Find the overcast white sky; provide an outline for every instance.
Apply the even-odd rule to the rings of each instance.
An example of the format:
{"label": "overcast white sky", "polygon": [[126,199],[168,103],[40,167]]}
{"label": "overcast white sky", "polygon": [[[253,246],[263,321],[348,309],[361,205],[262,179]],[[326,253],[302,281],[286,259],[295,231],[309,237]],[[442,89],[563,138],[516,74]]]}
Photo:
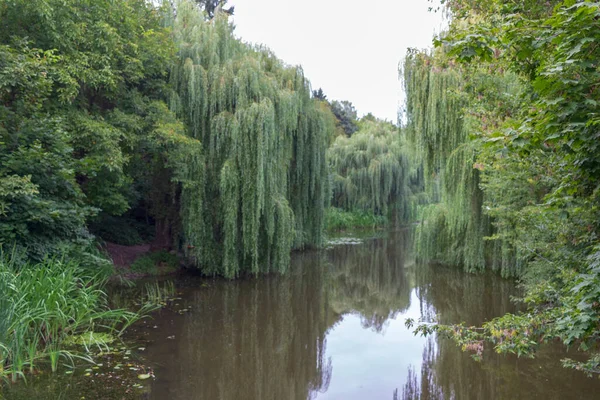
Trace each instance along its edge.
{"label": "overcast white sky", "polygon": [[440,31],[442,24],[441,13],[427,12],[432,3],[425,0],[229,0],[229,4],[235,6],[234,22],[236,26],[236,35],[245,41],[265,44],[287,63],[302,66],[314,89],[322,88],[330,100],[350,100],[361,115],[371,112],[378,117],[396,122],[401,93],[398,77],[398,64],[405,54],[408,47],[426,48],[431,46],[433,34]]}

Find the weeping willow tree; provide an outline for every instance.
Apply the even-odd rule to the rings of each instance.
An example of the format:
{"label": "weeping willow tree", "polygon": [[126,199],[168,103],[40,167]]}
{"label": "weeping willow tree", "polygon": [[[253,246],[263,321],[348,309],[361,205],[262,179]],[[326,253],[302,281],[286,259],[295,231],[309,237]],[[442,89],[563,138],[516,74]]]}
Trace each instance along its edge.
{"label": "weeping willow tree", "polygon": [[434,261],[452,265],[461,265],[470,272],[491,268],[500,271],[505,276],[519,275],[521,271],[514,249],[501,240],[494,240],[497,232],[492,219],[484,212],[484,194],[480,187],[480,174],[483,166],[476,161],[481,144],[476,138],[481,128],[481,123],[491,117],[480,111],[498,104],[487,100],[486,104],[480,100],[490,93],[496,93],[495,100],[499,96],[508,98],[516,96],[520,88],[514,75],[492,75],[482,71],[467,72],[445,60],[442,51],[432,55],[411,51],[405,61],[403,70],[406,95],[406,131],[407,137],[424,168],[425,188],[430,204],[422,209],[422,222],[416,240],[418,257],[425,261]]}
{"label": "weeping willow tree", "polygon": [[398,132],[398,128],[388,122],[364,119],[360,123],[359,131],[350,137],[339,136],[329,150],[328,155],[332,171],[332,206],[349,211],[360,210],[371,212],[376,215],[392,215],[398,222],[408,222],[413,216],[413,192],[410,185],[415,172],[411,166],[407,147]]}
{"label": "weeping willow tree", "polygon": [[174,90],[170,103],[172,109],[186,124],[189,136],[200,141],[203,145],[185,172],[180,201],[183,238],[182,247],[204,273],[234,277],[246,272],[255,274],[273,271],[283,271],[288,267],[290,250],[294,248],[321,245],[326,197],[328,190],[326,151],[334,125],[333,121],[310,96],[310,86],[299,67],[288,67],[265,48],[249,46],[236,38],[226,15],[217,15],[208,22],[191,0],[181,0],[176,3],[176,12],[169,11],[167,18],[178,49],[178,57],[172,69],[171,79]]}

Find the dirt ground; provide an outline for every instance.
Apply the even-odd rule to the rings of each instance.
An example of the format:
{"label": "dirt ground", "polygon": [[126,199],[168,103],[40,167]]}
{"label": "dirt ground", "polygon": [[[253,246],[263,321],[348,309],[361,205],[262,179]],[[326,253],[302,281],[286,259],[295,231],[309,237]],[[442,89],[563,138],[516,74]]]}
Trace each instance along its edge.
{"label": "dirt ground", "polygon": [[150,244],[146,244],[134,246],[125,246],[107,242],[106,245],[106,250],[110,256],[113,262],[116,267],[126,267],[130,265],[139,257],[149,252],[150,250]]}

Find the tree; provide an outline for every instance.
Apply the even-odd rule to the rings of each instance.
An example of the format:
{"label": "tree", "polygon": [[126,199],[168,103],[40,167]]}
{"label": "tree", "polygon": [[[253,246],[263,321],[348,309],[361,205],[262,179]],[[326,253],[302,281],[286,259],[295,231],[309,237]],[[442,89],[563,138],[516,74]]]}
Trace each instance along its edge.
{"label": "tree", "polygon": [[317,90],[313,90],[312,94],[315,99],[322,101],[327,101],[327,97],[324,93],[321,87]]}
{"label": "tree", "polygon": [[412,171],[407,143],[401,139],[397,128],[390,123],[376,120],[361,120],[360,129],[351,137],[339,136],[327,152],[332,172],[332,206],[349,211],[365,211],[384,217],[394,217],[395,222],[408,222],[413,216],[412,192],[410,186],[410,179]]}
{"label": "tree", "polygon": [[335,100],[330,103],[332,112],[337,117],[338,123],[342,128],[348,137],[352,136],[352,134],[358,130],[357,123],[357,113],[354,107],[351,102],[347,101],[337,101]]}
{"label": "tree", "polygon": [[[600,101],[598,61],[600,57],[600,10],[595,2],[581,0],[525,1],[520,2],[458,0],[447,3],[455,20],[442,38],[435,41],[438,49],[433,59],[425,55],[412,55],[405,71],[407,87],[415,89],[408,97],[409,125],[415,126],[416,142],[429,156],[423,159],[431,176],[450,183],[443,189],[441,206],[422,228],[432,233],[428,252],[443,260],[461,261],[461,253],[469,255],[475,247],[462,239],[465,226],[475,219],[492,222],[493,230],[478,233],[487,244],[498,243],[502,249],[500,258],[479,254],[480,264],[520,276],[526,285],[525,301],[529,307],[526,313],[500,317],[475,330],[459,326],[439,326],[434,329],[453,337],[466,348],[480,348],[486,340],[493,343],[496,351],[532,356],[540,343],[557,339],[567,346],[577,345],[581,350],[592,352],[586,362],[563,360],[564,365],[593,374],[600,373],[599,337],[600,299],[600,227],[599,208],[600,147],[598,143],[598,105]],[[465,186],[456,179],[472,176],[479,180],[476,196],[461,195],[458,189]],[[443,74],[452,74],[455,82],[440,91]],[[458,141],[456,126],[447,120],[456,116],[463,134]],[[447,107],[456,99],[462,99],[461,107],[452,110]],[[455,162],[467,150],[468,157],[461,166]],[[430,328],[420,326],[421,332],[430,333]]]}
{"label": "tree", "polygon": [[230,8],[225,8],[226,3],[227,5],[228,0],[194,0],[200,6],[202,10],[204,10],[206,14],[208,19],[212,19],[219,10],[229,15],[234,15],[234,6],[228,7]]}
{"label": "tree", "polygon": [[0,244],[25,248],[30,257],[41,259],[65,243],[88,242],[93,238],[87,230],[87,223],[100,213],[119,216],[135,205],[139,197],[147,197],[147,193],[136,193],[132,184],[138,171],[128,169],[142,139],[152,137],[162,118],[170,118],[167,114],[153,113],[153,104],[166,96],[168,67],[174,55],[174,46],[165,29],[161,27],[160,16],[150,4],[142,0],[97,0],[91,5],[74,0],[17,0],[0,4],[0,187],[13,187],[14,194],[2,197],[3,217],[0,223]]}
{"label": "tree", "polygon": [[192,153],[183,173],[180,197],[183,247],[185,252],[204,273],[232,278],[248,273],[256,274],[287,270],[291,248],[321,245],[329,179],[325,153],[335,124],[321,106],[322,102],[311,100],[309,83],[300,68],[287,66],[269,51],[250,46],[235,38],[232,25],[222,16],[217,15],[209,24],[192,2],[180,1],[176,18],[170,22],[179,52],[171,73],[171,81],[174,91],[171,103],[173,112],[186,124],[189,137],[201,141],[201,150]]}

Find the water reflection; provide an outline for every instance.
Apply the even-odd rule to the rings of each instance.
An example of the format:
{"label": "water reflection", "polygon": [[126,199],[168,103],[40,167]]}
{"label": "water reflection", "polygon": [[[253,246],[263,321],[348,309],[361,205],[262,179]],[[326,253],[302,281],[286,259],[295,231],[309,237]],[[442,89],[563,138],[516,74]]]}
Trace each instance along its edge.
{"label": "water reflection", "polygon": [[[597,379],[589,379],[580,373],[562,368],[560,359],[568,356],[560,345],[549,345],[540,349],[535,360],[519,359],[515,356],[498,355],[487,345],[481,363],[474,362],[467,353],[462,352],[451,340],[430,337],[423,347],[421,363],[407,369],[407,379],[401,391],[395,394],[395,399],[411,400],[486,399],[598,399],[600,384]],[[502,314],[517,311],[517,307],[509,299],[520,294],[511,281],[501,279],[493,275],[466,276],[458,270],[438,267],[420,267],[415,271],[416,289],[419,299],[422,320],[431,320],[434,316],[443,323],[465,322],[470,325],[478,324]]]}
{"label": "water reflection", "polygon": [[328,313],[325,279],[319,253],[305,253],[295,256],[295,263],[302,264],[305,268],[293,268],[291,275],[240,282],[221,282],[203,290],[193,290],[184,301],[193,310],[182,318],[169,321],[163,335],[176,335],[167,350],[162,342],[148,347],[149,356],[165,365],[156,371],[159,378],[153,389],[153,399],[308,399],[318,392],[327,390],[332,367],[330,360],[324,358],[326,329],[334,322]]}
{"label": "water reflection", "polygon": [[564,356],[551,347],[545,348],[536,361],[530,361],[496,355],[487,349],[482,363],[477,363],[449,341],[414,336],[404,325],[405,318],[476,324],[515,309],[509,298],[517,293],[513,283],[491,275],[469,276],[455,269],[415,267],[409,256],[410,241],[407,231],[392,233],[388,238],[368,241],[359,245],[343,245],[324,252],[295,253],[290,275],[235,282],[215,281],[207,287],[201,287],[202,281],[184,282],[182,306],[192,310],[182,315],[163,312],[147,330],[152,341],[147,347],[147,356],[156,368],[157,379],[152,386],[151,397],[155,399],[299,399],[445,399],[527,399],[531,398],[568,399],[593,398],[594,390],[600,390],[599,382],[562,369],[558,360]]}
{"label": "water reflection", "polygon": [[386,321],[407,310],[410,305],[411,284],[405,269],[405,255],[407,251],[408,231],[401,231],[394,234],[395,240],[371,240],[357,246],[341,246],[329,252],[328,256],[330,307],[338,315],[354,313],[360,316],[363,326],[381,332]]}
{"label": "water reflection", "polygon": [[405,400],[438,400],[461,399],[470,400],[487,399],[492,400],[507,399],[548,399],[552,400],[573,399],[597,399],[600,387],[598,379],[585,378],[580,372],[562,369],[558,360],[564,356],[562,349],[550,346],[542,349],[535,360],[518,359],[514,356],[503,356],[495,354],[490,350],[486,351],[483,362],[477,363],[448,340],[436,340],[432,338],[424,345],[421,366],[407,369],[407,380],[400,394],[393,398]]}
{"label": "water reflection", "polygon": [[513,281],[501,278],[491,273],[476,275],[468,275],[457,268],[423,265],[414,269],[415,279],[415,289],[420,300],[422,312],[421,319],[429,322],[436,320],[443,324],[464,322],[468,325],[477,325],[508,312],[514,312],[518,309],[510,299],[520,294]]}

